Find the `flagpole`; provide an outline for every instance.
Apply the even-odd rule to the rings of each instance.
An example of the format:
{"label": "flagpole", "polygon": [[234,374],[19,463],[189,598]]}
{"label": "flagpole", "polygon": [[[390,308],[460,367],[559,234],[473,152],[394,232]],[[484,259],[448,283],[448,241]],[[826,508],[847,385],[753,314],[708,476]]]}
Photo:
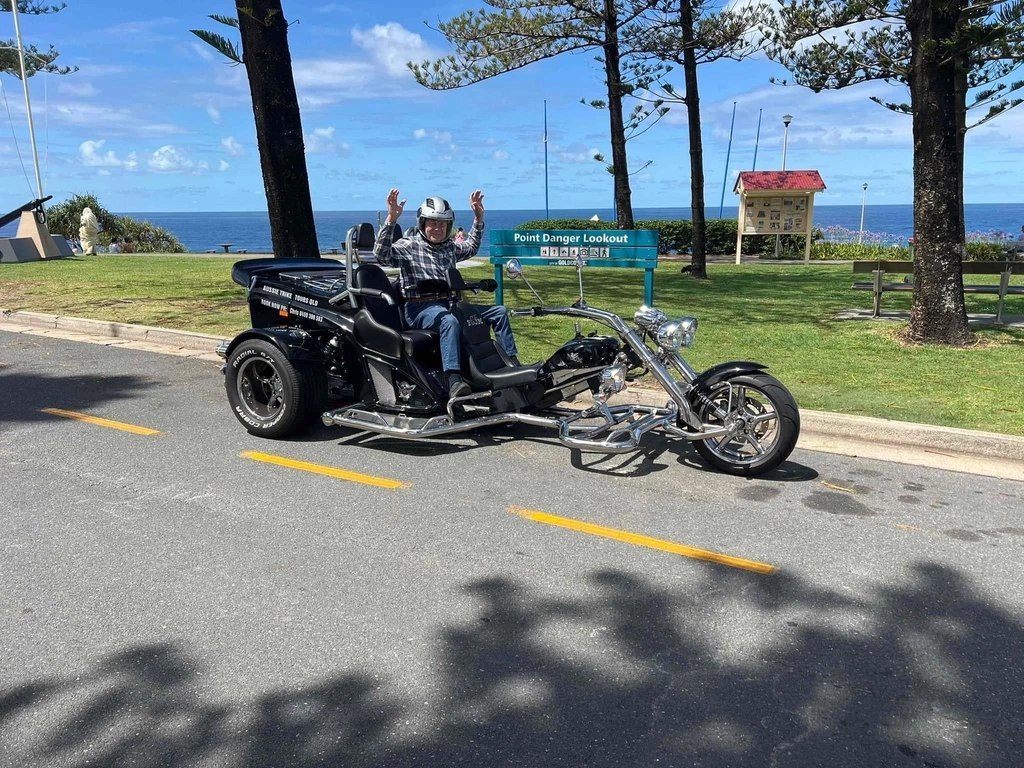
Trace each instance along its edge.
{"label": "flagpole", "polygon": [[761,124],[761,120],[763,109],[759,109],[759,115],[756,134],[755,140],[754,159],[753,157],[752,171],[756,170],[756,163],[757,153],[759,141],[759,136]]}
{"label": "flagpole", "polygon": [[725,171],[723,177],[723,184],[720,205],[719,219],[723,217],[724,199],[726,189],[731,151],[731,145],[733,138],[733,130],[735,121],[736,107],[737,102],[734,101],[727,154],[725,166]]}
{"label": "flagpole", "polygon": [[546,100],[544,100],[544,136],[543,140],[544,148],[545,180],[545,219],[549,219],[549,203],[548,180],[548,143],[547,120]]}
{"label": "flagpole", "polygon": [[18,0],[11,0],[11,9],[13,15],[21,77],[23,84],[31,146],[33,156],[34,168],[37,185],[38,199],[43,199],[43,189],[40,171],[29,92],[18,12]]}

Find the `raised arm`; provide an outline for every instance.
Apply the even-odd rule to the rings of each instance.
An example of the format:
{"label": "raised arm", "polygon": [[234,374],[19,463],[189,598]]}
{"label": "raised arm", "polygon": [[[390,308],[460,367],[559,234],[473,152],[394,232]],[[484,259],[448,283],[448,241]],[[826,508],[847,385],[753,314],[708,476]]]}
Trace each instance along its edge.
{"label": "raised arm", "polygon": [[461,261],[476,256],[482,243],[482,236],[484,229],[484,217],[483,194],[479,189],[471,194],[470,202],[474,215],[474,222],[464,242],[455,244],[457,260]]}
{"label": "raised arm", "polygon": [[373,251],[375,257],[378,263],[387,266],[401,266],[408,263],[409,257],[403,248],[394,246],[393,238],[394,226],[402,215],[407,200],[399,200],[399,190],[391,189],[387,198],[388,216],[377,235]]}

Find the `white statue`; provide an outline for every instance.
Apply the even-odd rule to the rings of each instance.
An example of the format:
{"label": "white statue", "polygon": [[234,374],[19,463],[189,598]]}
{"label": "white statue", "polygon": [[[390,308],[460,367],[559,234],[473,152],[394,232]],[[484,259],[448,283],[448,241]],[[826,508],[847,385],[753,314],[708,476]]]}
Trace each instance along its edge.
{"label": "white statue", "polygon": [[79,232],[83,254],[94,255],[97,243],[98,229],[98,222],[90,207],[85,207],[81,215]]}

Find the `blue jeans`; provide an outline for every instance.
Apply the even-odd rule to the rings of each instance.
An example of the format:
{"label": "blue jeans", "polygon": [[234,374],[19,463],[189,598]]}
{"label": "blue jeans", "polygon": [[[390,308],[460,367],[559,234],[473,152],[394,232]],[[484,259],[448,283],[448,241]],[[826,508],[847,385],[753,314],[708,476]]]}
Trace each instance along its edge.
{"label": "blue jeans", "polygon": [[502,348],[509,357],[517,357],[517,349],[510,323],[508,309],[502,305],[494,305],[481,309],[480,314],[493,330],[495,337]]}
{"label": "blue jeans", "polygon": [[444,302],[425,302],[421,303],[406,304],[405,309],[406,320],[411,328],[437,331],[440,336],[440,346],[443,371],[461,371],[460,338],[460,325],[458,319],[448,311]]}
{"label": "blue jeans", "polygon": [[[443,370],[448,371],[457,371],[461,370],[460,339],[460,325],[458,319],[448,311],[444,302],[405,304],[406,322],[413,328],[435,331],[439,333]],[[500,304],[480,309],[480,314],[492,329],[498,342],[509,357],[517,356],[517,348],[510,324],[508,309]]]}

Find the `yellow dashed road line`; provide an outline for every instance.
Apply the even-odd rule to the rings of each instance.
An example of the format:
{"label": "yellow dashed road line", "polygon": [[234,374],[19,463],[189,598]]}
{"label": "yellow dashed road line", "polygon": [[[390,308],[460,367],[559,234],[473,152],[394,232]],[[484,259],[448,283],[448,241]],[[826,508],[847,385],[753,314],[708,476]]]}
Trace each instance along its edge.
{"label": "yellow dashed road line", "polygon": [[764,574],[774,573],[778,568],[772,565],[705,550],[629,532],[592,524],[539,511],[512,506],[507,511],[533,521],[612,539],[705,561]]}
{"label": "yellow dashed road line", "polygon": [[247,451],[240,454],[244,458],[322,475],[335,478],[383,488],[396,489],[409,488],[411,484],[391,479],[358,473],[327,466],[294,460],[263,453]]}
{"label": "yellow dashed road line", "polygon": [[165,436],[165,433],[158,430],[80,413],[56,408],[44,408],[41,412],[70,419],[140,435],[153,436]]}

